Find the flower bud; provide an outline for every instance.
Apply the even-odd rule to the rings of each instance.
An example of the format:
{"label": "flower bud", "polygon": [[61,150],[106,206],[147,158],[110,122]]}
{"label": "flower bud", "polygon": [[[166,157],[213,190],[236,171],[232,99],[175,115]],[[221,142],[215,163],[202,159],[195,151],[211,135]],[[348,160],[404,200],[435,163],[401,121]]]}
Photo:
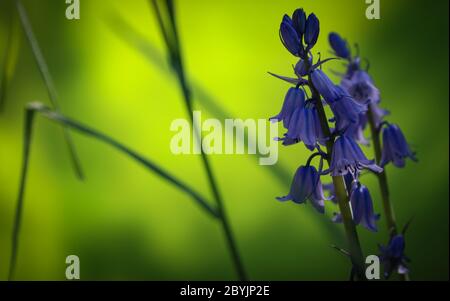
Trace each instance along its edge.
{"label": "flower bud", "polygon": [[314,14],[310,14],[307,19],[305,26],[305,31],[304,40],[310,50],[316,43],[319,35],[320,29],[319,21],[318,19]]}
{"label": "flower bud", "polygon": [[282,42],[289,52],[291,52],[293,55],[298,56],[301,47],[300,43],[300,39],[296,31],[293,26],[292,21],[289,16],[285,15],[282,22],[280,26],[280,35]]}

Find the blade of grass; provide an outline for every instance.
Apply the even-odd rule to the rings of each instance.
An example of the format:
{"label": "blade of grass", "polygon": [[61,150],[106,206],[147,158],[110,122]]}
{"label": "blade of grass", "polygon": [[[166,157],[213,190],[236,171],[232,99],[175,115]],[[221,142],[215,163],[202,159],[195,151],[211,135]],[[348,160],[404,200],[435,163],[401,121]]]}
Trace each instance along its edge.
{"label": "blade of grass", "polygon": [[[31,26],[27,13],[21,1],[22,0],[16,0],[16,5],[19,15],[20,20],[28,41],[32,50],[32,52],[48,92],[49,98],[52,105],[55,110],[60,111],[57,92],[52,78],[45,60]],[[71,135],[65,127],[63,129],[64,138],[68,147],[71,160],[76,175],[82,180],[84,177],[79,158],[76,151]]]}
{"label": "blade of grass", "polygon": [[[192,103],[192,95],[186,79],[181,52],[181,47],[176,28],[174,10],[173,4],[169,1],[165,1],[166,7],[169,14],[171,29],[167,29],[164,24],[162,14],[159,6],[156,0],[150,0],[158,21],[159,26],[165,41],[171,60],[172,66],[177,76],[183,96],[186,110],[194,129],[196,142],[201,144],[202,136],[197,124],[193,120],[192,114],[193,110]],[[211,189],[217,204],[219,215],[226,238],[229,249],[240,280],[247,280],[247,276],[240,256],[224,206],[223,199],[219,190],[218,185],[207,156],[203,151],[202,147],[200,147],[203,166],[206,172]]]}
{"label": "blade of grass", "polygon": [[0,82],[0,113],[4,110],[7,94],[7,89],[10,81],[13,76],[17,61],[20,46],[20,42],[18,30],[18,23],[14,11],[14,6],[11,1],[10,5],[10,9],[9,24],[8,31],[6,39],[6,48],[3,59],[3,65],[2,72]]}
{"label": "blade of grass", "polygon": [[25,118],[23,149],[23,159],[19,191],[12,235],[12,245],[9,274],[8,279],[12,280],[14,273],[17,259],[18,249],[18,242],[23,209],[24,195],[29,164],[30,148],[32,137],[33,123],[36,112],[46,118],[59,124],[64,127],[70,128],[107,144],[134,160],[172,185],[192,198],[202,209],[215,218],[220,218],[218,210],[212,207],[206,199],[188,185],[155,163],[114,139],[104,134],[78,122],[68,118],[55,111],[54,111],[40,103],[31,103],[26,107]]}
{"label": "blade of grass", "polygon": [[12,235],[12,242],[8,280],[12,280],[14,273],[17,259],[18,249],[18,241],[19,235],[22,216],[23,200],[29,163],[29,158],[31,141],[33,126],[34,111],[29,110],[25,110],[25,123],[23,137],[23,152],[22,167],[20,181],[19,192],[17,202]]}

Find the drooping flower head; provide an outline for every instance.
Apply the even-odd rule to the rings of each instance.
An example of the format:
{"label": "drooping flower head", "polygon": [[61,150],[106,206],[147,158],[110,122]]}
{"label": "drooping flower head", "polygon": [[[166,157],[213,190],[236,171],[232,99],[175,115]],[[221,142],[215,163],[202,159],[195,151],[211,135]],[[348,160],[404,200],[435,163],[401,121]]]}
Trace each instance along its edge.
{"label": "drooping flower head", "polygon": [[361,115],[367,111],[367,107],[355,101],[343,88],[339,86],[335,86],[335,90],[338,96],[330,103],[330,107],[334,114],[334,120],[336,124],[336,131],[344,133],[351,125],[356,126],[360,123],[360,119]]}
{"label": "drooping flower head", "polygon": [[380,92],[375,86],[370,76],[365,71],[361,70],[357,70],[346,76],[341,80],[341,85],[355,100],[361,104],[378,103],[380,102]]}
{"label": "drooping flower head", "polygon": [[399,234],[392,237],[389,242],[387,246],[379,246],[380,251],[381,253],[379,257],[384,266],[384,275],[387,280],[394,271],[400,274],[407,274],[409,271],[407,264],[410,261],[408,257],[406,257],[404,253],[405,249],[405,240],[403,235]]}
{"label": "drooping flower head", "polygon": [[335,116],[334,120],[336,123],[336,130],[343,133],[351,124],[358,124],[360,120],[359,116],[367,110],[365,106],[355,101],[347,91],[341,87],[333,84],[333,83],[325,73],[321,69],[316,69],[311,74],[311,78],[314,85],[330,106]]}
{"label": "drooping flower head", "polygon": [[312,101],[308,101],[304,106],[295,110],[290,120],[288,131],[286,134],[287,139],[295,140],[299,142],[302,141],[308,149],[313,150],[317,145],[319,143],[323,144],[325,141],[325,136],[322,130],[319,117],[317,110]]}
{"label": "drooping flower head", "polygon": [[[359,182],[355,180],[352,184],[352,187],[350,191],[350,202],[353,216],[353,220],[356,225],[360,225],[373,232],[377,232],[376,221],[379,219],[380,215],[374,213],[373,204],[371,196],[369,191],[367,187],[363,185]],[[333,221],[337,223],[342,223],[342,218],[341,214],[334,214]]]}
{"label": "drooping flower head", "polygon": [[322,185],[320,179],[320,175],[314,166],[300,166],[297,170],[294,176],[291,186],[289,194],[286,196],[276,198],[280,201],[286,201],[291,200],[296,203],[299,204],[305,203],[308,199],[316,210],[321,213],[324,213],[324,201],[326,198],[323,193]]}
{"label": "drooping flower head", "polygon": [[353,218],[356,225],[361,225],[367,229],[376,233],[377,229],[376,222],[379,218],[379,215],[374,214],[373,205],[372,199],[369,191],[367,187],[363,185],[356,181],[353,185],[350,196],[350,200],[352,208]]}
{"label": "drooping flower head", "polygon": [[311,80],[315,87],[318,91],[323,97],[328,104],[329,104],[335,101],[339,96],[339,91],[336,90],[336,87],[329,77],[321,70],[319,69],[315,69],[311,74]]}
{"label": "drooping flower head", "polygon": [[287,93],[280,112],[279,114],[269,119],[276,122],[282,121],[285,128],[289,128],[290,118],[291,120],[292,115],[297,108],[303,108],[305,100],[305,96],[303,91],[297,88],[290,88]]}
{"label": "drooping flower head", "polygon": [[384,166],[390,162],[392,162],[395,166],[400,168],[405,166],[405,159],[409,157],[414,161],[417,160],[414,154],[411,150],[401,130],[397,125],[393,124],[388,124],[383,130],[383,144],[381,160],[380,165],[384,167]]}
{"label": "drooping flower head", "polygon": [[349,173],[354,174],[360,171],[364,168],[371,170],[378,173],[382,171],[382,168],[375,164],[373,160],[368,160],[360,148],[354,140],[346,135],[343,135],[336,139],[333,149],[331,161],[330,166],[330,171],[333,176],[343,176]]}

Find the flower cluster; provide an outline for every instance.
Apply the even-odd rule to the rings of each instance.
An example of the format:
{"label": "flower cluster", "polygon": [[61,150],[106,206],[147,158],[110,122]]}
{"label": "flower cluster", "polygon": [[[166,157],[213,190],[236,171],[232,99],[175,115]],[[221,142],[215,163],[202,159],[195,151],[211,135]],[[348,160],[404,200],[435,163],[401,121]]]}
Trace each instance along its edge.
{"label": "flower cluster", "polygon": [[415,161],[415,155],[411,150],[400,128],[396,125],[387,123],[384,119],[389,113],[389,112],[380,108],[379,106],[381,99],[380,93],[367,71],[361,68],[361,60],[358,54],[353,57],[347,42],[336,33],[329,34],[329,42],[336,56],[346,60],[347,64],[347,71],[342,77],[340,86],[360,104],[364,105],[366,108],[361,115],[358,122],[355,127],[352,127],[350,131],[353,138],[360,143],[364,144],[368,144],[368,140],[364,137],[363,132],[367,125],[368,121],[367,111],[370,110],[374,124],[378,131],[382,131],[383,143],[381,163],[379,164],[383,167],[391,161],[396,167],[405,167],[405,158],[408,157]]}
{"label": "flower cluster", "polygon": [[[359,55],[353,56],[347,42],[336,33],[329,34],[329,42],[336,56],[347,61],[347,68],[346,73],[342,75],[341,82],[341,87],[359,103],[367,107],[367,112],[362,113],[356,126],[351,127],[351,136],[360,143],[365,144],[370,143],[364,136],[363,132],[367,125],[371,121],[376,135],[382,134],[382,142],[381,156],[379,159],[379,165],[384,168],[387,164],[391,163],[395,166],[400,168],[405,166],[405,159],[409,158],[416,162],[416,156],[408,144],[404,135],[398,125],[391,124],[384,120],[389,113],[379,107],[381,100],[380,93],[366,70],[362,69]],[[406,266],[407,258],[404,254],[405,244],[404,236],[394,234],[386,247],[380,246],[381,255],[380,257],[384,265],[385,277],[388,277],[395,271],[400,274],[405,274],[409,272]],[[373,217],[363,221],[373,230],[375,230]],[[352,197],[352,207],[355,217],[356,222],[359,208],[356,208]],[[360,197],[364,200],[370,198],[367,188],[365,193],[360,192]],[[336,215],[334,219],[340,222],[340,216]],[[366,206],[368,211],[372,210],[372,206]],[[372,216],[371,211],[368,215]]]}
{"label": "flower cluster", "polygon": [[[337,197],[332,193],[328,199],[324,196],[321,176],[330,175],[334,177],[345,176],[347,193],[351,203],[354,223],[359,224],[372,231],[377,231],[376,222],[379,216],[374,213],[371,196],[366,186],[362,185],[359,180],[359,176],[362,170],[366,169],[378,173],[384,169],[365,156],[358,143],[362,141],[363,136],[361,129],[367,122],[365,116],[371,99],[378,101],[378,92],[374,86],[366,87],[353,87],[352,82],[347,83],[350,87],[343,84],[335,85],[322,69],[323,64],[330,60],[319,60],[315,62],[312,50],[318,40],[320,29],[320,22],[314,14],[307,15],[303,9],[297,9],[291,16],[285,15],[282,20],[279,33],[283,44],[289,52],[299,58],[294,68],[296,78],[274,75],[295,85],[288,90],[279,114],[269,119],[273,122],[282,122],[283,126],[287,131],[280,139],[285,146],[302,142],[313,153],[305,165],[300,166],[296,171],[288,196],[276,198],[281,201],[291,200],[295,203],[302,204],[308,200],[319,213],[325,213],[324,200],[337,201]],[[337,38],[332,38],[336,56],[351,59],[350,50]],[[333,114],[332,118],[328,119],[325,114],[324,106],[328,106]],[[310,164],[314,157],[320,157],[318,169]],[[338,213],[333,220],[338,222],[342,219]],[[358,76],[354,70],[355,77],[347,80],[354,82]],[[328,163],[329,169],[323,169],[324,161]],[[323,146],[327,147],[327,153],[322,150]],[[310,92],[309,96],[306,87]]]}

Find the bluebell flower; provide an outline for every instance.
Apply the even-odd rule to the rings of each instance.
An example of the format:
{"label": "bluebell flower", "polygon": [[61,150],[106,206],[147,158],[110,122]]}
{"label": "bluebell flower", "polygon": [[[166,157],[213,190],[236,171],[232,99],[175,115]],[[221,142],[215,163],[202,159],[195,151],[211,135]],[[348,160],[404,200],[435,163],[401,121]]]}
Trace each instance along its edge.
{"label": "bluebell flower", "polygon": [[321,127],[320,120],[317,110],[314,105],[310,102],[301,108],[297,108],[294,112],[291,118],[286,138],[291,140],[302,141],[308,149],[313,150],[317,146],[317,142],[323,144],[325,141],[325,135],[324,135]]}
{"label": "bluebell flower", "polygon": [[305,43],[308,45],[308,49],[311,49],[316,43],[319,35],[320,29],[320,24],[318,18],[314,15],[316,14],[310,14],[307,19],[306,21],[306,25],[304,39]]}
{"label": "bluebell flower", "polygon": [[335,90],[338,96],[336,99],[329,103],[330,107],[334,114],[334,120],[336,124],[336,130],[339,132],[345,132],[352,124],[357,126],[360,122],[360,117],[363,113],[367,111],[367,107],[353,100],[353,99],[341,86],[336,86]]}
{"label": "bluebell flower", "polygon": [[408,257],[406,257],[404,253],[405,249],[405,240],[403,235],[399,234],[392,237],[389,242],[388,246],[379,246],[380,251],[381,253],[379,257],[384,266],[384,274],[385,278],[389,278],[391,274],[395,271],[399,274],[405,274],[410,273],[406,264],[410,261]]}
{"label": "bluebell flower", "polygon": [[[350,202],[352,210],[353,220],[356,225],[360,225],[373,232],[377,231],[376,221],[380,219],[380,215],[374,213],[372,199],[369,191],[366,186],[363,185],[356,181],[353,181],[351,190],[349,194],[350,196]],[[342,215],[339,213],[335,213],[333,218],[333,222],[338,223],[342,223]]]}
{"label": "bluebell flower", "polygon": [[298,36],[300,37],[305,33],[306,25],[306,15],[303,9],[296,9],[293,14],[292,18],[293,24],[293,26],[297,32]]}
{"label": "bluebell flower", "polygon": [[301,45],[300,37],[298,36],[297,32],[294,27],[292,20],[289,16],[285,15],[280,26],[280,37],[282,42],[288,51],[290,51],[293,55],[298,56],[299,56],[300,50],[302,46]]}
{"label": "bluebell flower", "polygon": [[330,166],[330,170],[333,176],[343,176],[348,173],[355,174],[360,171],[364,168],[366,168],[378,173],[382,171],[382,168],[375,164],[373,160],[368,160],[356,142],[351,138],[343,135],[336,139],[333,147],[332,156]]}
{"label": "bluebell flower", "polygon": [[383,130],[383,146],[381,160],[380,165],[384,167],[384,166],[390,162],[392,162],[395,166],[400,168],[405,166],[405,158],[409,157],[414,161],[416,161],[416,158],[414,154],[411,150],[401,130],[397,125],[393,124],[388,124]]}
{"label": "bluebell flower", "polygon": [[357,101],[362,104],[376,103],[380,103],[380,92],[375,86],[372,79],[367,72],[361,70],[353,71],[350,76],[348,75],[343,78],[341,82],[341,86]]}
{"label": "bluebell flower", "polygon": [[318,91],[323,97],[328,104],[332,103],[334,101],[339,97],[339,94],[334,84],[329,78],[323,71],[319,69],[315,69],[311,74],[311,79],[313,84]]}
{"label": "bluebell flower", "polygon": [[367,229],[376,233],[377,229],[376,222],[379,218],[379,214],[374,214],[373,205],[372,199],[369,191],[367,187],[363,185],[358,182],[354,182],[352,190],[350,196],[350,201],[352,208],[353,220],[356,225],[361,225]]}
{"label": "bluebell flower", "polygon": [[[307,75],[309,72],[309,68],[307,68],[307,63],[306,65],[304,59],[300,59],[294,68],[295,73],[298,77],[302,77]],[[308,59],[309,63],[308,65],[311,66],[312,64],[312,59],[310,56]]]}
{"label": "bluebell flower", "polygon": [[322,186],[320,179],[320,175],[314,166],[300,166],[297,170],[294,176],[291,186],[290,191],[288,195],[283,197],[278,197],[277,200],[282,201],[287,201],[291,200],[298,204],[306,203],[307,200],[309,200],[316,210],[321,213],[324,213],[324,201],[326,199],[323,193]]}
{"label": "bluebell flower", "polygon": [[300,89],[296,88],[290,88],[287,93],[284,100],[281,110],[279,114],[269,119],[276,122],[283,121],[283,125],[287,130],[289,127],[289,125],[292,115],[297,108],[303,108],[305,101],[305,96],[304,92]]}
{"label": "bluebell flower", "polygon": [[364,111],[364,113],[360,114],[358,119],[359,119],[357,123],[350,124],[348,128],[345,130],[345,134],[351,137],[359,144],[365,145],[369,145],[369,140],[365,137],[364,132],[368,122],[367,117],[367,116]]}
{"label": "bluebell flower", "polygon": [[333,32],[329,34],[329,42],[336,56],[346,59],[350,59],[351,57],[350,49],[348,48],[348,44],[346,40],[342,39],[339,35],[339,34]]}

